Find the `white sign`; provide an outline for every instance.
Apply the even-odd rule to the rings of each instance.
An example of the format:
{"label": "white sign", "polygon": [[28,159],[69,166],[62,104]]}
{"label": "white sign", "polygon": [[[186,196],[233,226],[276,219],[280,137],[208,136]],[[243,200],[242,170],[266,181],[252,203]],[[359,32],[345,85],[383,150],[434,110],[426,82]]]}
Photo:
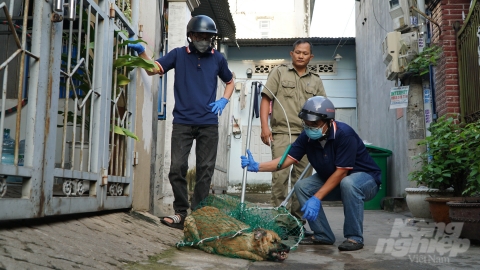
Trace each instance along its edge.
{"label": "white sign", "polygon": [[425,47],[425,45],[424,38],[419,37],[418,40],[418,48],[421,49]]}
{"label": "white sign", "polygon": [[390,109],[405,108],[408,106],[408,98],[409,86],[402,86],[400,87],[393,87],[390,92],[390,99],[391,103],[390,105]]}

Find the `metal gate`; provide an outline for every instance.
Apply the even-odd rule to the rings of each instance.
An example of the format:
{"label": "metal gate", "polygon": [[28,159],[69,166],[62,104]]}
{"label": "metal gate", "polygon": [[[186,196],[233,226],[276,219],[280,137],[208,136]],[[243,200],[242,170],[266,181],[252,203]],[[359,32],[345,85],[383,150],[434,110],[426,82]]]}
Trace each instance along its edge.
{"label": "metal gate", "polygon": [[462,117],[468,122],[473,122],[480,119],[480,34],[480,1],[476,0],[472,2],[470,11],[466,20],[457,35],[457,44],[459,68],[460,104]]}
{"label": "metal gate", "polygon": [[137,29],[133,26],[130,0],[0,0],[0,48],[0,85],[2,89],[0,127],[3,143],[0,147],[2,158],[0,166],[0,220],[28,218],[132,207],[132,167],[133,139],[124,135],[135,126],[135,78],[129,67],[118,65],[117,59],[129,54],[124,41]]}

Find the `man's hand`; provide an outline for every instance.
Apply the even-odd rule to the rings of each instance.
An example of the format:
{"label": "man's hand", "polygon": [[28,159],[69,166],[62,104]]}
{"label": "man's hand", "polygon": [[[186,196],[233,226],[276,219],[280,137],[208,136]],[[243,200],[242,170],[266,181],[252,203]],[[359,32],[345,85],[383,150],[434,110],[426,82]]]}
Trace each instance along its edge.
{"label": "man's hand", "polygon": [[[145,50],[144,46],[139,43],[129,43],[128,45],[127,43],[127,48],[134,50],[138,55],[142,55],[141,54],[146,51]],[[131,41],[135,41],[132,36],[131,38],[128,39]]]}
{"label": "man's hand", "polygon": [[261,137],[262,142],[267,145],[270,146],[270,141],[273,141],[273,138],[272,133],[269,127],[267,126],[262,126]]}
{"label": "man's hand", "polygon": [[253,172],[258,172],[259,168],[259,163],[255,161],[249,149],[247,149],[247,153],[248,157],[242,156],[241,157],[241,164],[242,168],[248,167],[247,168],[247,170]]}
{"label": "man's hand", "polygon": [[228,102],[228,99],[227,99],[223,97],[218,100],[214,102],[209,104],[209,106],[212,106],[212,110],[211,111],[212,113],[221,115],[223,110]]}
{"label": "man's hand", "polygon": [[309,221],[314,221],[317,219],[318,215],[321,205],[321,200],[314,196],[313,196],[308,200],[307,200],[301,210],[303,212],[304,212],[303,218],[307,219]]}

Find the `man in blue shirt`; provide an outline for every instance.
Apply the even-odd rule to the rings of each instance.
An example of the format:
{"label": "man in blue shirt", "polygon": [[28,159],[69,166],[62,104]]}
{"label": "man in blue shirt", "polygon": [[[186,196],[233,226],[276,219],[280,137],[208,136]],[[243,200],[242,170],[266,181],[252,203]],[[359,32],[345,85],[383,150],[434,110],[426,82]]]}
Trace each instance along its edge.
{"label": "man in blue shirt", "polygon": [[[345,219],[344,224],[344,236],[346,240],[337,247],[342,251],[351,251],[363,248],[363,216],[364,202],[373,199],[378,191],[381,180],[381,170],[376,164],[367,151],[363,142],[353,129],[346,124],[335,120],[335,109],[331,101],[321,96],[308,98],[298,116],[302,119],[304,130],[293,144],[281,169],[287,168],[294,163],[299,162],[305,154],[317,173],[296,183],[294,187],[295,193],[302,207],[303,216],[308,222],[315,235],[303,239],[300,244],[332,245],[335,241],[335,237],[331,229],[321,206],[321,201],[339,200],[343,201]],[[242,156],[242,167],[247,167],[248,171],[259,172],[268,172],[275,171],[280,158],[261,163],[255,162],[249,150],[247,150],[248,157]]]}
{"label": "man in blue shirt", "polygon": [[[227,62],[221,53],[215,50],[213,41],[217,31],[214,21],[209,16],[199,15],[192,18],[187,25],[187,38],[189,45],[173,49],[164,56],[155,61],[157,68],[152,71],[147,71],[148,75],[163,74],[175,68],[174,93],[175,105],[173,111],[173,124],[171,148],[171,163],[169,177],[174,195],[173,207],[176,215],[161,218],[161,223],[174,228],[183,229],[183,224],[189,207],[193,210],[204,199],[208,196],[216,162],[218,138],[218,117],[222,112],[233,92],[234,86],[233,74],[228,68]],[[189,203],[186,176],[188,168],[188,157],[194,140],[196,140],[196,182],[191,207]],[[132,43],[127,46],[134,49],[140,57],[149,60],[142,45],[138,43]],[[226,84],[223,97],[216,101],[217,85],[217,76]]]}

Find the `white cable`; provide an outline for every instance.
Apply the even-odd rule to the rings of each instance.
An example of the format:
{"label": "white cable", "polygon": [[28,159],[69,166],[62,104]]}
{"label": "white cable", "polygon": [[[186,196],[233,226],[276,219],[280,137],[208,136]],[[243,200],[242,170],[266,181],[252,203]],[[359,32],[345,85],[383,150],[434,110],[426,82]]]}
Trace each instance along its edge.
{"label": "white cable", "polygon": [[263,82],[258,82],[270,92],[274,98],[278,103],[282,109],[284,113],[286,120],[288,129],[290,145],[292,142],[291,135],[291,131],[289,122],[288,117],[284,108],[281,103],[273,93],[270,89],[263,84]]}

